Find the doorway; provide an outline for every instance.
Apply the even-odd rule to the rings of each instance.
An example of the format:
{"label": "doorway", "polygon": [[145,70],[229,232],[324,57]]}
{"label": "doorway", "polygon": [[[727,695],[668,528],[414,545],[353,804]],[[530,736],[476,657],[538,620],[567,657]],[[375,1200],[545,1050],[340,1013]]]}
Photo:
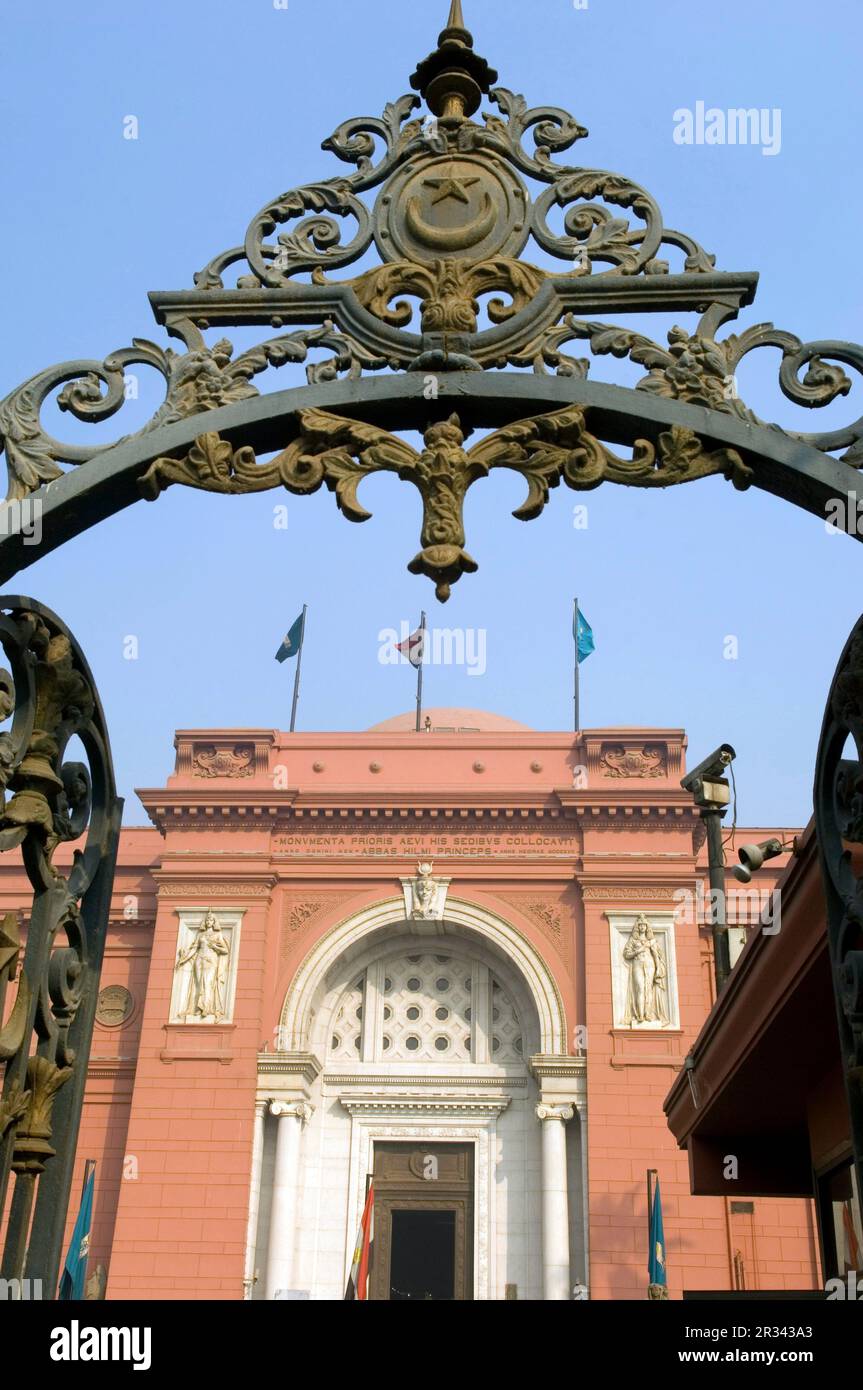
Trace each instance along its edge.
{"label": "doorway", "polygon": [[391,1301],[453,1301],[455,1294],[456,1210],[394,1209],[392,1213],[389,1297]]}
{"label": "doorway", "polygon": [[414,1141],[407,1143],[376,1143],[374,1153],[375,1211],[369,1298],[379,1301],[464,1301],[473,1299],[473,1145],[436,1142],[423,1146]]}

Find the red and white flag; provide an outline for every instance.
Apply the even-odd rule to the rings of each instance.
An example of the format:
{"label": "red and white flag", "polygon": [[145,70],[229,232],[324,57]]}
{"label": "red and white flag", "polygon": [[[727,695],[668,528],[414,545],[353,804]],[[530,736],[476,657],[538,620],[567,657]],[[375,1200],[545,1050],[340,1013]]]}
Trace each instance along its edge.
{"label": "red and white flag", "polygon": [[360,1300],[365,1302],[368,1298],[368,1282],[371,1246],[373,1239],[374,1189],[372,1180],[369,1186],[367,1197],[358,1233],[345,1297],[346,1301]]}
{"label": "red and white flag", "polygon": [[406,657],[415,669],[419,669],[423,663],[426,630],[424,624],[403,642],[395,644],[396,650]]}

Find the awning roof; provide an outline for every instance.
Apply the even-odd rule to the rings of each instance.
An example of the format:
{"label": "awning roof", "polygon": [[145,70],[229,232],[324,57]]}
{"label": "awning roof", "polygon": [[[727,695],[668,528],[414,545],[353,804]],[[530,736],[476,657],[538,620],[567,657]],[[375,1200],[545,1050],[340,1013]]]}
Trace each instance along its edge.
{"label": "awning roof", "polygon": [[[778,933],[754,930],[722,994],[714,1006],[664,1104],[669,1125],[680,1145],[689,1149],[692,1192],[701,1195],[778,1195],[810,1195],[812,1189],[808,1107],[819,1082],[838,1061],[838,1041],[817,845],[811,824],[778,887],[782,894]],[[737,1159],[737,1179],[729,1183],[728,1158]]]}

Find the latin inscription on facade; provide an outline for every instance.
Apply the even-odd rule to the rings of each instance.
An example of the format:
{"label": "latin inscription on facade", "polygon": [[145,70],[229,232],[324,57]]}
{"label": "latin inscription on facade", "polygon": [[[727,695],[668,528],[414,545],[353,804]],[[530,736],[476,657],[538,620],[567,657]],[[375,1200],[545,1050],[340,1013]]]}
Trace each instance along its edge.
{"label": "latin inscription on facade", "polygon": [[470,830],[460,831],[457,821],[451,828],[409,831],[372,829],[366,824],[349,824],[343,829],[324,824],[319,829],[276,833],[271,840],[273,853],[303,854],[329,856],[397,858],[406,856],[419,859],[476,857],[494,857],[504,855],[551,855],[570,859],[577,852],[576,837],[571,829],[529,829],[521,830],[471,825]]}

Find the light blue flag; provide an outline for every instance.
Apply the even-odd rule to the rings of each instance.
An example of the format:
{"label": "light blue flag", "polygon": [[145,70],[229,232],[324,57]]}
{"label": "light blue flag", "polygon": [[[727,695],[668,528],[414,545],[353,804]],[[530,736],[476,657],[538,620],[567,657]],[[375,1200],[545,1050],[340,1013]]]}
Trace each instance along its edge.
{"label": "light blue flag", "polygon": [[87,1268],[90,1240],[95,1174],[95,1163],[91,1167],[85,1184],[78,1216],[72,1234],[58,1293],[58,1298],[65,1301],[72,1300],[79,1301],[84,1299]]}
{"label": "light blue flag", "polygon": [[649,1248],[648,1268],[650,1285],[667,1288],[666,1250],[665,1243],[659,1178],[657,1174],[653,1191],[653,1200],[649,1223]]}
{"label": "light blue flag", "polygon": [[595,644],[593,630],[579,609],[576,607],[573,625],[573,634],[576,644],[577,658],[579,665],[595,651]]}
{"label": "light blue flag", "polygon": [[303,615],[301,614],[296,620],[285,637],[275,657],[277,662],[282,663],[298,655],[302,645],[303,635]]}

